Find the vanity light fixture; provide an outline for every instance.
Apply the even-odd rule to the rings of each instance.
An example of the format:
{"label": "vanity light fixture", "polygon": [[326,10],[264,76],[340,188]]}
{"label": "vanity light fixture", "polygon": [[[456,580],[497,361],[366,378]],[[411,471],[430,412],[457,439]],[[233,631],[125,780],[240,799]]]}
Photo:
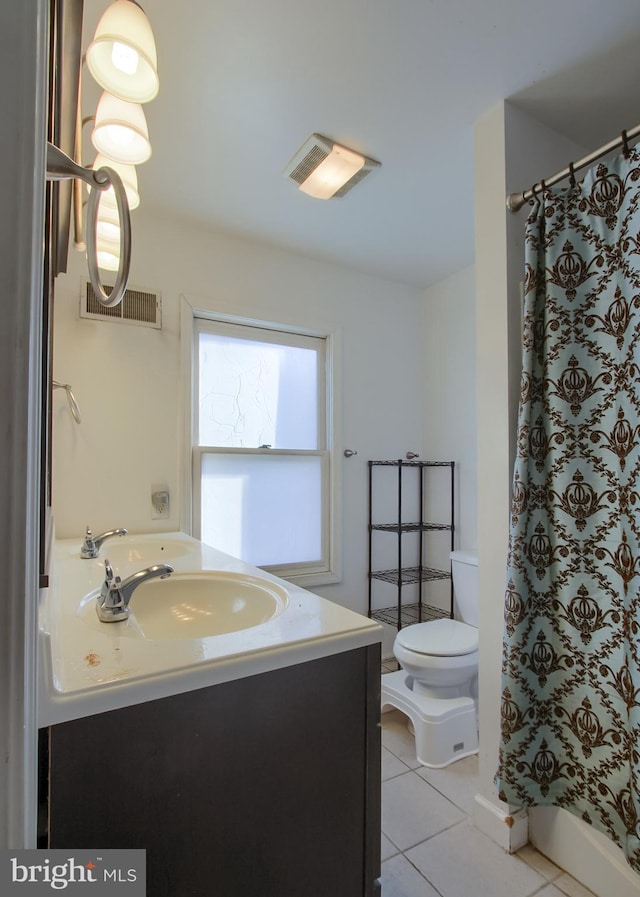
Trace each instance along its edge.
{"label": "vanity light fixture", "polygon": [[319,134],[313,134],[297,152],[290,161],[285,170],[285,175],[295,182],[300,190],[315,198],[325,199],[342,197],[374,169],[380,166],[380,163]]}
{"label": "vanity light fixture", "polygon": [[96,236],[98,240],[106,240],[114,243],[118,243],[120,239],[120,230],[121,230],[119,217],[117,209],[101,203],[99,207],[96,228]]}
{"label": "vanity light fixture", "polygon": [[[152,156],[147,124],[141,104],[151,101],[158,93],[157,55],[154,36],[146,14],[135,0],[116,0],[103,13],[85,57],[89,71],[104,90],[97,107],[91,140],[98,153],[94,168],[108,166],[122,179],[130,211],[140,205],[135,165],[144,163]],[[98,267],[108,270],[119,270],[121,232],[113,218],[117,205],[114,190],[110,187],[101,195],[97,220],[93,223]],[[83,249],[81,201],[79,187],[76,183],[75,201],[76,211],[76,245]],[[79,153],[80,137],[75,150]]]}
{"label": "vanity light fixture", "polygon": [[112,241],[98,235],[96,242],[96,246],[98,262],[99,267],[105,270],[114,271],[118,270],[120,263],[120,240]]}
{"label": "vanity light fixture", "polygon": [[99,22],[92,42],[86,52],[87,65],[94,79],[107,91],[122,100],[138,103],[145,103],[154,99],[159,89],[156,46],[151,26],[142,8],[133,0],[115,0],[102,16]]}
{"label": "vanity light fixture", "polygon": [[[145,161],[151,156],[146,119],[139,104],[154,100],[159,88],[155,40],[146,14],[135,0],[115,0],[103,14],[84,59],[91,74],[104,90],[96,112],[92,141],[99,154],[91,168],[80,165],[83,119],[78,101],[74,160],[51,143],[47,144],[47,180],[73,179],[74,185],[73,196],[75,248],[85,250],[81,182],[87,183],[90,191],[87,208],[86,245],[90,281],[96,299],[102,306],[111,308],[122,302],[129,277],[131,253],[130,211],[140,204],[135,166]],[[100,281],[99,268],[117,271],[113,288],[108,294]]]}
{"label": "vanity light fixture", "polygon": [[94,128],[91,137],[92,142],[97,152],[116,162],[134,165],[145,163],[151,157],[151,145],[149,140],[147,123],[141,104],[123,101],[104,90],[97,107]]}

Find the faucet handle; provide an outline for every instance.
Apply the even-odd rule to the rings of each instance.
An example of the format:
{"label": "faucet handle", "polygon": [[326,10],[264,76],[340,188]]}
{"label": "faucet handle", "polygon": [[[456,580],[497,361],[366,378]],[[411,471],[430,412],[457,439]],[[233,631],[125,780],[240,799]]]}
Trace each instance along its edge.
{"label": "faucet handle", "polygon": [[87,524],[86,528],[84,541],[81,547],[80,552],[82,558],[87,559],[96,558],[98,554],[93,538],[92,532],[89,526]]}
{"label": "faucet handle", "polygon": [[120,590],[121,582],[121,576],[115,575],[112,567],[108,559],[105,559],[105,578],[100,593],[97,597],[96,608],[99,619],[104,622],[112,622],[126,619],[128,615],[128,609],[123,599],[123,596]]}
{"label": "faucet handle", "polygon": [[108,559],[105,559],[105,584],[115,589],[118,589],[122,581],[120,575],[116,574],[114,577],[114,571]]}

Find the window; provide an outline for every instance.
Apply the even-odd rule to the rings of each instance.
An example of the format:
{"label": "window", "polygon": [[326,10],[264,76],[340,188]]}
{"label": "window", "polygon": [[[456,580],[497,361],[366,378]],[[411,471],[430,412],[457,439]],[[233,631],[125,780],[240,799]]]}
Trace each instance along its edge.
{"label": "window", "polygon": [[193,460],[193,529],[195,536],[225,552],[290,579],[300,579],[306,583],[334,580],[331,547],[336,543],[330,528],[332,497],[335,487],[329,449],[330,415],[327,338],[255,326],[196,318],[194,331]]}

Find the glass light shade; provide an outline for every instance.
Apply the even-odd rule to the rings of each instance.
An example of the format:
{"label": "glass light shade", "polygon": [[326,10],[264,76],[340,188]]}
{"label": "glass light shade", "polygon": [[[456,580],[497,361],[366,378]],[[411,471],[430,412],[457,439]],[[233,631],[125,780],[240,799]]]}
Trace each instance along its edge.
{"label": "glass light shade", "polygon": [[119,244],[121,228],[117,209],[110,206],[105,206],[101,203],[99,208],[96,227],[96,234],[98,241],[103,240]]}
{"label": "glass light shade", "polygon": [[129,0],[116,0],[105,12],[99,22],[92,42],[86,52],[87,65],[92,75],[101,86],[115,96],[130,102],[143,103],[153,100],[158,93],[159,85],[157,70],[157,53],[152,29],[145,13],[136,3]]}
{"label": "glass light shade", "polygon": [[[100,154],[98,154],[92,166],[95,171],[104,166],[111,168],[119,174],[122,181],[130,210],[136,209],[140,204],[140,197],[138,191],[138,184],[136,171],[134,166],[116,162]],[[102,192],[100,203],[100,211],[106,207],[116,208],[117,206],[115,195],[112,187],[110,187]]]}
{"label": "glass light shade", "polygon": [[141,104],[123,101],[104,90],[97,107],[94,128],[91,137],[93,145],[99,153],[119,163],[135,165],[144,163],[151,155],[151,146],[149,140],[146,120]]}
{"label": "glass light shade", "polygon": [[120,261],[120,246],[119,241],[115,242],[98,237],[96,243],[98,267],[105,270],[116,271],[119,269]]}
{"label": "glass light shade", "polygon": [[335,145],[327,157],[322,161],[298,188],[314,198],[329,199],[365,165],[365,158],[361,155],[344,147]]}

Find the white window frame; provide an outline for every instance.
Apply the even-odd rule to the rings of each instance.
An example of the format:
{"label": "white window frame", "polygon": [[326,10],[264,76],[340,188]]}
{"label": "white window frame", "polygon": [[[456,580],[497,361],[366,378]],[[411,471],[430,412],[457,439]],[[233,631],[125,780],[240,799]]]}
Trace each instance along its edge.
{"label": "white window frame", "polygon": [[[312,328],[210,311],[184,296],[181,300],[181,370],[183,386],[183,475],[182,530],[200,538],[200,473],[203,454],[260,454],[264,452],[299,455],[309,454],[322,456],[324,488],[323,497],[323,564],[297,564],[263,567],[272,573],[304,587],[340,582],[342,575],[341,528],[341,466],[336,448],[339,443],[338,423],[341,419],[340,395],[341,347],[340,333],[323,328]],[[256,337],[277,343],[284,335],[294,344],[304,344],[306,337],[323,338],[325,347],[324,376],[319,417],[324,421],[324,435],[319,431],[319,449],[315,451],[246,449],[199,446],[196,429],[198,420],[196,387],[198,375],[198,338],[200,321],[213,322],[223,330],[224,324],[261,329]]]}

